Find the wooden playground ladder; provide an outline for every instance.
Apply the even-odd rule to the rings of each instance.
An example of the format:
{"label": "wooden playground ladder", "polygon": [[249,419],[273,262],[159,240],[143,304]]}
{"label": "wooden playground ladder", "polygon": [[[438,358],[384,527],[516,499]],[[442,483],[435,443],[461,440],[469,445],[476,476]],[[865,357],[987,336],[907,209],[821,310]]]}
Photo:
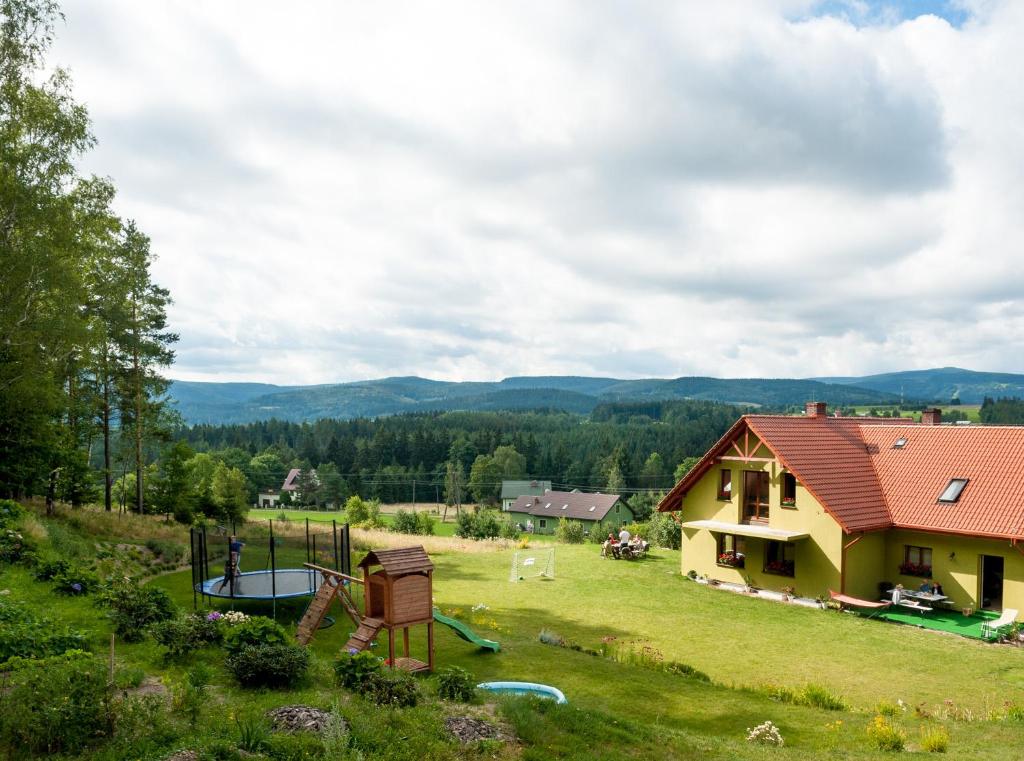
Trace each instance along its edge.
{"label": "wooden playground ladder", "polygon": [[[362,619],[344,581],[363,583],[361,579],[355,578],[334,570],[325,568],[305,562],[306,567],[321,573],[323,581],[306,610],[304,615],[297,628],[296,635],[297,642],[301,645],[308,644],[323,621],[332,603],[337,596],[346,612],[358,628],[350,643],[363,631],[364,622],[378,621],[374,619]],[[373,636],[378,632],[383,622],[379,621]],[[363,650],[365,646],[356,649]]]}

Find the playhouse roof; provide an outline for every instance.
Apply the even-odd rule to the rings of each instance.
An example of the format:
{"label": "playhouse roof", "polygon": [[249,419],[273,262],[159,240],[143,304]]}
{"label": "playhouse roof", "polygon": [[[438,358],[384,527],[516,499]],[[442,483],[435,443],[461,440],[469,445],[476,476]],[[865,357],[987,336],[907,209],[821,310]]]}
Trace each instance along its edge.
{"label": "playhouse roof", "polygon": [[399,576],[412,573],[430,573],[434,568],[425,550],[422,546],[413,547],[370,551],[357,566],[361,568],[365,568],[375,565],[381,565],[386,575],[393,576]]}

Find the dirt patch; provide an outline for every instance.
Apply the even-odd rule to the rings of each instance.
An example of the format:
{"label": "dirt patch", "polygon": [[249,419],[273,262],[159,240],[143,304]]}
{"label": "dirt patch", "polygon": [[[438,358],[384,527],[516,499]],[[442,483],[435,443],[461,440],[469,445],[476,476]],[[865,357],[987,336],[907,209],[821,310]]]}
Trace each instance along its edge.
{"label": "dirt patch", "polygon": [[139,686],[127,689],[124,692],[129,696],[136,697],[150,695],[168,695],[168,690],[165,684],[157,677],[146,677]]}
{"label": "dirt patch", "polygon": [[193,750],[182,750],[176,752],[171,755],[166,757],[163,761],[199,761],[200,756],[198,752]]}

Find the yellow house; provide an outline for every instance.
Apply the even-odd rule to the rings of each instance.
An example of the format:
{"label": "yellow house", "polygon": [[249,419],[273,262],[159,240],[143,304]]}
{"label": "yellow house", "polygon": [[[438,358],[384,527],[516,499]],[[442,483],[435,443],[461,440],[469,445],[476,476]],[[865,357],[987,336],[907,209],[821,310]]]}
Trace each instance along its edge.
{"label": "yellow house", "polygon": [[937,584],[957,608],[1024,610],[1024,426],[942,426],[940,410],[926,410],[920,424],[889,419],[828,417],[823,403],[808,403],[804,416],[744,415],[667,495],[658,510],[675,513],[682,527],[682,569],[717,579],[826,599],[830,590],[869,601],[876,601],[895,583],[914,590],[927,580]]}

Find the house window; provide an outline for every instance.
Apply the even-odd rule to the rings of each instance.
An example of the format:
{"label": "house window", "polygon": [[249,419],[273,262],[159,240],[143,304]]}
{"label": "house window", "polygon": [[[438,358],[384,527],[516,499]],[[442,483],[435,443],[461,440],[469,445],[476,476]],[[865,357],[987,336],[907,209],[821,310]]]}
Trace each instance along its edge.
{"label": "house window", "polygon": [[736,568],[744,568],[746,552],[745,538],[729,534],[719,534],[717,541],[717,565]]}
{"label": "house window", "polygon": [[731,470],[720,470],[720,480],[718,490],[718,500],[731,500]]}
{"label": "house window", "polygon": [[546,520],[544,519],[539,519],[539,527],[541,528],[545,528],[546,526]]}
{"label": "house window", "polygon": [[785,507],[795,507],[796,503],[796,477],[791,473],[786,472],[782,474],[782,489],[781,504]]}
{"label": "house window", "polygon": [[958,501],[964,489],[968,482],[968,479],[954,478],[948,484],[938,499],[939,502],[954,503]]}
{"label": "house window", "polygon": [[744,471],[743,517],[747,522],[767,522],[769,517],[769,476],[767,472],[759,471]]}
{"label": "house window", "polygon": [[906,545],[904,560],[899,569],[901,574],[925,577],[930,577],[932,573],[932,549],[928,547],[923,547]]}
{"label": "house window", "polygon": [[789,543],[774,541],[767,541],[766,546],[764,572],[791,577],[795,575],[795,546]]}

